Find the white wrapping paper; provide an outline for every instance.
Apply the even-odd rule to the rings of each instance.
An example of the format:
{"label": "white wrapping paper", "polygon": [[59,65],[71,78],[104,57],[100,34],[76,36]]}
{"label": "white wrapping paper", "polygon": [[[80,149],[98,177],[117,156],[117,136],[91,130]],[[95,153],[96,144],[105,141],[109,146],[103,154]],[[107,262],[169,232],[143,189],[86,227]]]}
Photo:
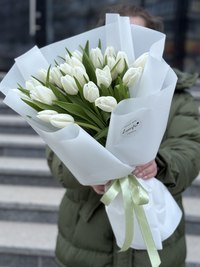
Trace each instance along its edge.
{"label": "white wrapping paper", "polygon": [[[35,47],[16,59],[14,65],[0,84],[0,89],[6,96],[4,102],[22,116],[44,140],[59,157],[74,175],[79,182],[84,185],[90,185],[105,184],[107,181],[123,177],[131,173],[135,166],[146,163],[155,158],[166,127],[171,102],[177,78],[173,71],[162,58],[165,39],[165,35],[161,33],[142,27],[130,24],[128,19],[115,14],[108,14],[107,19],[107,25],[62,41],[47,46],[41,49]],[[77,125],[71,125],[59,130],[36,119],[36,111],[26,105],[12,89],[17,88],[17,83],[24,85],[26,80],[37,73],[38,69],[45,68],[52,64],[57,56],[64,56],[66,47],[71,51],[78,49],[80,45],[84,46],[88,39],[91,47],[96,47],[100,38],[104,50],[109,44],[120,50],[126,52],[131,62],[145,52],[149,52],[149,57],[140,81],[131,93],[131,98],[120,102],[112,113],[107,140],[106,148],[102,146],[81,128]],[[162,242],[173,233],[181,218],[181,211],[168,191],[155,177],[147,181],[139,180],[149,193],[150,202],[143,206],[158,250],[162,248]],[[106,209],[107,213],[117,241],[118,246],[122,246],[124,238],[124,213],[120,194]],[[134,222],[134,238],[131,247],[144,250],[145,246],[137,222]]]}

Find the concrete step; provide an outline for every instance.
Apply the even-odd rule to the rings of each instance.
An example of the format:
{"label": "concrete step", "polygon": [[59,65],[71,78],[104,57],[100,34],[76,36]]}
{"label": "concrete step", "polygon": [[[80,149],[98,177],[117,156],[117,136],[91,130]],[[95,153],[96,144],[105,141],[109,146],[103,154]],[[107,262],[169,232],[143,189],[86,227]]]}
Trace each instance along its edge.
{"label": "concrete step", "polygon": [[200,237],[200,198],[197,197],[185,196],[183,198],[183,203],[185,211],[186,221],[186,231],[188,234],[199,235]]}
{"label": "concrete step", "polygon": [[28,222],[53,223],[57,223],[58,209],[60,203],[62,198],[65,190],[62,188],[39,187],[12,185],[0,185],[0,220]]}
{"label": "concrete step", "polygon": [[200,245],[200,236],[192,235],[186,235],[187,249],[187,260],[186,258],[187,265],[185,266],[190,267],[200,267],[200,255],[199,251]]}
{"label": "concrete step", "polygon": [[0,118],[0,133],[6,133],[23,134],[36,134],[36,133],[31,127],[21,116],[17,115],[12,115],[10,114],[6,115],[2,115],[1,113]]}
{"label": "concrete step", "polygon": [[[54,261],[54,253],[56,241],[57,231],[57,225],[44,224],[11,222],[4,222],[0,221],[0,266],[9,266],[16,267],[20,266],[33,267],[53,267],[57,266]],[[200,266],[200,256],[199,252],[200,242],[200,237],[192,235],[187,235],[186,239],[188,248],[187,261],[187,267]]]}
{"label": "concrete step", "polygon": [[51,174],[45,158],[30,158],[4,157],[0,157],[0,184],[26,185],[43,186],[58,186],[59,184],[52,176]]}
{"label": "concrete step", "polygon": [[0,221],[0,266],[19,267],[19,266],[26,267],[58,267],[54,259],[54,254],[57,232],[57,226],[53,224],[26,223],[17,222]]}
{"label": "concrete step", "polygon": [[41,137],[37,135],[28,135],[22,134],[24,135],[18,134],[0,134],[0,156],[23,157],[41,157],[39,158],[45,157],[45,144]]}
{"label": "concrete step", "polygon": [[190,187],[188,187],[184,193],[185,196],[191,196],[195,197],[193,196],[199,197],[200,195],[200,173],[193,182]]}
{"label": "concrete step", "polygon": [[191,220],[199,221],[200,223],[200,199],[199,197],[195,197],[194,195],[194,197],[188,196],[183,195],[183,205],[186,212],[187,218]]}
{"label": "concrete step", "polygon": [[16,114],[16,112],[10,108],[10,107],[5,104],[4,105],[3,98],[0,98],[0,114]]}

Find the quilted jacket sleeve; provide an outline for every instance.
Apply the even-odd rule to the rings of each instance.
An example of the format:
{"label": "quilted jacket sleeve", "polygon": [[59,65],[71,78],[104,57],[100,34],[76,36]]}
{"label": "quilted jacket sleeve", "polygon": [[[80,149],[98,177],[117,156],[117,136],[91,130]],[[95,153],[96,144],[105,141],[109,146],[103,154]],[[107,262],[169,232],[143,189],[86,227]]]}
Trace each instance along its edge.
{"label": "quilted jacket sleeve", "polygon": [[200,125],[198,119],[198,107],[193,98],[189,94],[185,93],[176,93],[173,99],[172,105],[167,128],[163,141],[158,152],[156,160],[159,168],[157,178],[165,184],[169,190],[174,196],[184,191],[192,182],[197,176],[199,172],[200,168]]}

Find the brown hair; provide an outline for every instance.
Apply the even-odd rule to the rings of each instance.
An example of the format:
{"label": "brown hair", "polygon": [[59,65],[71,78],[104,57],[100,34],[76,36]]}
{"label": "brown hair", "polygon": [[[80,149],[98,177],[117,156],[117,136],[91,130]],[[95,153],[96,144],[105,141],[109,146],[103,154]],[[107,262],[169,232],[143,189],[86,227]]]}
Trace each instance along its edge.
{"label": "brown hair", "polygon": [[132,17],[136,16],[140,17],[144,19],[146,23],[146,27],[156,30],[161,31],[163,31],[164,28],[162,20],[160,17],[152,16],[148,11],[141,7],[130,4],[119,4],[115,5],[112,5],[105,7],[101,13],[100,18],[97,26],[104,25],[105,21],[105,13],[118,13],[122,16],[127,16]]}

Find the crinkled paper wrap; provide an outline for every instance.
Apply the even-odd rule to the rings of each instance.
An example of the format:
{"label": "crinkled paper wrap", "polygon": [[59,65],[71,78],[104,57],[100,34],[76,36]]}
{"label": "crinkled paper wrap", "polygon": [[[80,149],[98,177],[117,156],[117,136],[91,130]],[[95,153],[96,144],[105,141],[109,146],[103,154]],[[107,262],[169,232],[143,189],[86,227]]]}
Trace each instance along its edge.
{"label": "crinkled paper wrap", "polygon": [[[115,14],[108,14],[106,21],[107,25],[39,49],[35,47],[16,59],[14,65],[0,84],[0,89],[6,96],[4,102],[22,116],[43,139],[60,158],[82,185],[90,185],[104,184],[108,181],[129,175],[135,166],[146,163],[155,158],[166,127],[171,102],[177,78],[174,72],[162,58],[165,40],[165,34],[135,25],[130,25],[129,19]],[[80,45],[84,46],[88,39],[91,47],[97,47],[99,39],[101,39],[103,51],[108,46],[112,45],[118,50],[122,50],[127,53],[130,62],[145,52],[149,52],[149,57],[140,81],[134,89],[130,88],[131,98],[120,102],[112,114],[109,129],[106,148],[102,146],[77,125],[71,125],[59,130],[38,120],[35,111],[25,104],[13,90],[18,84],[24,85],[26,80],[37,73],[38,69],[43,68],[47,69],[57,56],[63,56],[66,52],[65,47],[72,51],[78,49]],[[162,249],[162,242],[172,234],[179,223],[182,215],[178,206],[163,184],[154,178],[147,181],[138,180],[149,193],[149,203],[143,206],[150,226],[157,249]],[[118,245],[122,245],[124,237],[124,217],[120,193],[117,198],[106,208]],[[134,224],[134,238],[131,247],[144,250],[145,246],[141,235],[137,220]]]}

